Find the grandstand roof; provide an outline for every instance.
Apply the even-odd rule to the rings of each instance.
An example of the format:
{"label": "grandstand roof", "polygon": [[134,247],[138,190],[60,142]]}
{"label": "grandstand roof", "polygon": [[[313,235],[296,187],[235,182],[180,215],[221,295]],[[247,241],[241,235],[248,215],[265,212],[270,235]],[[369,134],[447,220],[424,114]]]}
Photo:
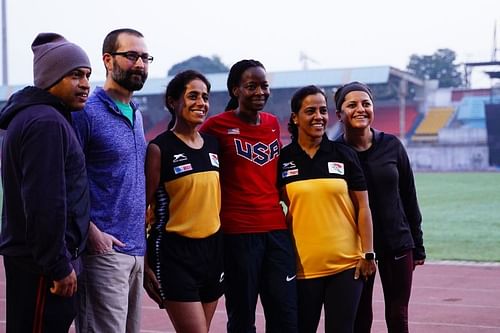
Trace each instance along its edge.
{"label": "grandstand roof", "polygon": [[[472,68],[477,67],[485,67],[489,68],[493,67],[497,67],[500,65],[500,61],[492,60],[493,61],[477,62],[469,62],[464,64],[465,66],[465,78],[464,76],[466,88],[470,86],[470,79]],[[492,79],[496,79],[500,78],[500,71],[496,70],[492,71],[483,71]]]}
{"label": "grandstand roof", "polygon": [[500,78],[500,71],[485,71],[485,72],[489,77],[493,79],[494,78]]}
{"label": "grandstand roof", "polygon": [[[305,70],[274,72],[268,72],[268,75],[272,89],[289,88],[301,87],[312,84],[323,86],[338,86],[353,81],[360,81],[370,85],[387,83],[391,76],[405,79],[417,85],[423,85],[423,81],[408,73],[389,66],[375,66],[373,67],[343,68],[333,69],[325,69]],[[157,93],[164,90],[166,84],[172,77],[170,76],[164,79],[152,79],[148,80],[144,88],[139,92],[136,93],[139,95]],[[227,90],[226,85],[228,73],[216,73],[206,75],[212,86],[211,91],[215,92]]]}
{"label": "grandstand roof", "polygon": [[[268,72],[271,88],[273,89],[302,87],[307,85],[314,84],[321,86],[339,86],[351,81],[360,81],[370,85],[381,84],[388,83],[390,76],[395,77],[400,79],[404,79],[422,87],[423,81],[408,73],[389,66],[373,66],[371,67],[343,68],[331,69],[300,70],[294,71]],[[159,94],[163,93],[167,84],[172,77],[171,76],[164,78],[149,78],[142,90],[135,93],[136,96],[144,95]],[[206,74],[212,86],[211,91],[215,92],[220,91],[226,91],[227,73]],[[0,86],[0,101],[4,101],[9,97],[11,93],[20,89],[25,86],[10,86],[8,87]],[[91,81],[92,87],[98,86],[102,86],[103,81]]]}

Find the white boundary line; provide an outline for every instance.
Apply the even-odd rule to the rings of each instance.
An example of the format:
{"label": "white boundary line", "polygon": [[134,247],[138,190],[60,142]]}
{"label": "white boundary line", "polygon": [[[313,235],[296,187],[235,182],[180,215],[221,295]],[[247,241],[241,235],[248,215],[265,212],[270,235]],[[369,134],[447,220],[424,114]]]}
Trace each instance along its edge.
{"label": "white boundary line", "polygon": [[430,265],[442,265],[459,266],[463,266],[484,267],[500,267],[500,262],[485,262],[465,261],[443,260],[439,260],[435,261],[425,261],[425,265],[429,264]]}

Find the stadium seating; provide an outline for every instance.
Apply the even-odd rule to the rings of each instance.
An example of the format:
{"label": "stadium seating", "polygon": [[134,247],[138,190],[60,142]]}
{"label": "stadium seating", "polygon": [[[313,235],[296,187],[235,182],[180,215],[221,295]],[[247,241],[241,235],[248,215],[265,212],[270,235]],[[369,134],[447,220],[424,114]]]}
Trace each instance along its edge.
{"label": "stadium seating", "polygon": [[146,141],[148,142],[152,140],[158,135],[160,134],[167,129],[169,118],[170,117],[165,117],[159,121],[151,128],[145,131],[146,133],[145,132]]}
{"label": "stadium seating", "polygon": [[457,108],[456,120],[462,127],[471,128],[485,128],[485,104],[490,101],[490,96],[468,96],[463,98]]}
{"label": "stadium seating", "polygon": [[454,108],[450,107],[431,107],[425,115],[423,119],[416,129],[411,141],[418,142],[422,142],[437,141],[438,137],[439,130],[446,126],[454,113]]}
{"label": "stadium seating", "polygon": [[[385,132],[398,136],[400,135],[400,121],[399,108],[396,104],[386,105],[376,104],[375,106],[374,121],[372,127]],[[410,132],[418,116],[418,113],[416,105],[406,105],[405,112],[405,135]]]}

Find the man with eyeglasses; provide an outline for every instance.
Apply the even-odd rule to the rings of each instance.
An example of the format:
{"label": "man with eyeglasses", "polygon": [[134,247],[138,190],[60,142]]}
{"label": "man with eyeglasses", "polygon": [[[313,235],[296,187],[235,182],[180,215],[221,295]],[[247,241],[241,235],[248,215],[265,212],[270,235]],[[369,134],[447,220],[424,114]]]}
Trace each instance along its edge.
{"label": "man with eyeglasses", "polygon": [[79,290],[79,299],[80,309],[76,321],[77,332],[127,333],[140,331],[141,301],[145,247],[145,189],[144,166],[146,147],[142,117],[132,99],[133,92],[141,89],[147,79],[149,63],[154,59],[149,55],[142,33],[132,29],[118,29],[109,33],[103,41],[102,57],[106,70],[106,78],[103,87],[97,87],[89,98],[83,113],[73,118],[86,158],[91,201],[89,238],[87,244],[87,251],[83,258],[84,269]]}

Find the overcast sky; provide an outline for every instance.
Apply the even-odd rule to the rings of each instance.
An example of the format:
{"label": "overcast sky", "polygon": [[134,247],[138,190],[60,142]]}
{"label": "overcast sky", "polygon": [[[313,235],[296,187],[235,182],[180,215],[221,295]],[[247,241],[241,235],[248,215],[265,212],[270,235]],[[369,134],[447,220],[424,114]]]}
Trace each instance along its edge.
{"label": "overcast sky", "polygon": [[[144,34],[150,53],[156,58],[150,66],[150,77],[163,78],[171,66],[196,55],[209,56],[218,55],[229,68],[236,61],[246,58],[261,60],[269,72],[299,70],[303,67],[300,57],[301,52],[313,59],[307,63],[310,69],[357,67],[388,65],[404,70],[411,54],[428,55],[440,48],[449,48],[457,52],[457,63],[487,61],[491,60],[494,46],[494,27],[497,22],[497,38],[500,42],[500,0],[323,0],[143,0],[87,0],[83,1],[65,0],[5,0],[7,9],[8,61],[9,84],[32,84],[32,54],[30,46],[38,32],[57,32],[83,47],[89,55],[93,68],[92,80],[101,81],[105,78],[100,54],[103,39],[110,30],[123,27],[135,28]],[[500,61],[500,51],[495,57]]]}

